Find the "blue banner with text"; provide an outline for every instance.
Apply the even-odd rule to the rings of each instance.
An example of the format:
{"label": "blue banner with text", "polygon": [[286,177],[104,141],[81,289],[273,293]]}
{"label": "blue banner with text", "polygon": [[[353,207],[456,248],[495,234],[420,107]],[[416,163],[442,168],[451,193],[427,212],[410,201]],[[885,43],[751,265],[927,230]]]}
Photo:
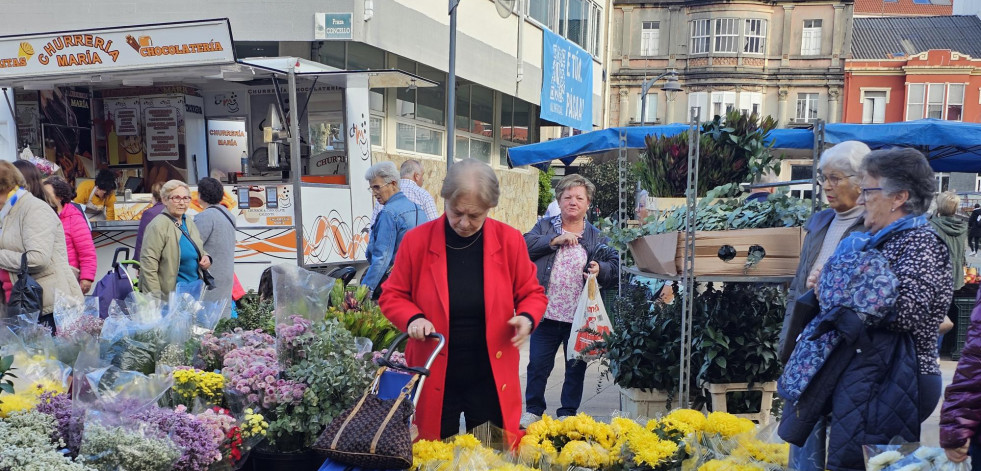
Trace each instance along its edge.
{"label": "blue banner with text", "polygon": [[576,44],[561,37],[545,28],[543,46],[543,67],[540,118],[584,131],[592,131],[592,97],[593,62],[590,54]]}

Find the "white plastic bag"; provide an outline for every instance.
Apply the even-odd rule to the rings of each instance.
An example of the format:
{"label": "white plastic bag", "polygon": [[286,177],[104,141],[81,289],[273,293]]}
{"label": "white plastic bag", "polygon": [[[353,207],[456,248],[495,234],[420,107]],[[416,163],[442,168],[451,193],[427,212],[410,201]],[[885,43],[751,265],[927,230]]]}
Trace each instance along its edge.
{"label": "white plastic bag", "polygon": [[568,360],[581,360],[586,361],[596,359],[605,354],[605,349],[594,345],[597,341],[602,345],[603,335],[612,335],[612,325],[600,295],[596,274],[590,274],[587,278],[576,309],[566,350]]}

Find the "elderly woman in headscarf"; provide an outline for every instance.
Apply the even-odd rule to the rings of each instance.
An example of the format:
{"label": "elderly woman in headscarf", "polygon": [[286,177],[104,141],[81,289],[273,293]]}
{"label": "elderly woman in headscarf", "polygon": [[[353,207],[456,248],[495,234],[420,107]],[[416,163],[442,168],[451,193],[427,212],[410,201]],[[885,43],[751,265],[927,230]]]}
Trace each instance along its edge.
{"label": "elderly woman in headscarf", "polygon": [[547,300],[536,278],[536,268],[530,259],[521,233],[510,226],[487,217],[489,210],[498,204],[500,190],[497,177],[489,166],[477,160],[467,159],[451,165],[440,193],[446,203],[444,216],[409,231],[404,238],[389,279],[384,283],[380,303],[383,314],[411,336],[406,350],[407,364],[423,365],[435,343],[426,336],[437,331],[446,337],[449,347],[438,355],[422,391],[415,419],[421,440],[445,438],[459,433],[460,413],[464,414],[468,430],[487,422],[515,435],[518,431],[522,403],[519,376],[519,345],[527,339],[544,313]]}
{"label": "elderly woman in headscarf", "polygon": [[862,163],[859,204],[865,206],[865,232],[856,232],[845,238],[819,273],[812,274],[821,312],[806,326],[778,384],[778,391],[787,401],[779,432],[786,441],[802,446],[818,418],[831,413],[826,468],[833,470],[864,470],[862,444],[889,443],[896,435],[908,441],[919,441],[920,424],[931,414],[939,399],[942,386],[937,349],[938,327],[953,297],[949,249],[931,227],[925,215],[937,186],[934,174],[925,157],[914,149],[891,149],[870,152]]}
{"label": "elderly woman in headscarf", "polygon": [[[871,151],[866,144],[856,141],[845,141],[823,152],[818,165],[817,180],[830,207],[811,216],[804,226],[805,236],[795,277],[791,282],[787,297],[788,301],[779,343],[779,351],[782,363],[786,363],[795,347],[797,337],[812,317],[807,308],[813,304],[806,299],[798,306],[797,299],[808,291],[807,279],[811,272],[824,266],[842,238],[855,231],[864,231],[863,220],[864,207],[857,204],[860,193],[860,166],[864,157]],[[791,467],[800,471],[824,471],[824,452],[826,441],[826,421],[819,420],[807,442],[802,448],[791,444],[790,459]]]}

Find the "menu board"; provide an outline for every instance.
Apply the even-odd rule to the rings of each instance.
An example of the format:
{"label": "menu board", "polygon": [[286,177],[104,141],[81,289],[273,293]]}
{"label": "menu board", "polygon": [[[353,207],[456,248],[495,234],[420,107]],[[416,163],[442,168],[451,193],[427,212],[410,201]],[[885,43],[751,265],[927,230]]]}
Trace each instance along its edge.
{"label": "menu board", "polygon": [[144,108],[144,123],[146,130],[146,140],[147,160],[152,161],[165,161],[176,160],[180,158],[179,140],[182,117],[178,105],[183,106],[182,99],[172,99],[178,101],[182,103],[169,103],[169,100],[155,100],[154,104]]}
{"label": "menu board", "polygon": [[143,164],[145,151],[143,132],[141,121],[142,110],[141,99],[137,97],[122,97],[104,99],[105,124],[107,136],[107,150],[110,165],[126,165]]}

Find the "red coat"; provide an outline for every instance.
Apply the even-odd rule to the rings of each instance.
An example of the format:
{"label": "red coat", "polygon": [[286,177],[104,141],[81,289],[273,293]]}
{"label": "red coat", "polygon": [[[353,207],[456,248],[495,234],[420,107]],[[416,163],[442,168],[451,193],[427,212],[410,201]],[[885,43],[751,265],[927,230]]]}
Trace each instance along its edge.
{"label": "red coat", "polygon": [[[547,299],[536,277],[536,267],[531,261],[521,232],[507,225],[488,218],[484,224],[484,290],[487,345],[501,408],[505,430],[517,435],[522,407],[522,393],[519,378],[519,350],[510,344],[515,329],[506,323],[518,313],[528,313],[539,323],[546,309]],[[390,277],[383,285],[380,306],[384,315],[404,331],[410,318],[422,312],[434,326],[436,331],[449,338],[448,294],[445,226],[445,215],[409,231],[405,236],[398,250]],[[415,419],[420,439],[439,440],[448,351],[444,348],[434,363],[422,390]],[[406,351],[407,363],[411,366],[423,366],[436,341],[423,342],[409,339]]]}

